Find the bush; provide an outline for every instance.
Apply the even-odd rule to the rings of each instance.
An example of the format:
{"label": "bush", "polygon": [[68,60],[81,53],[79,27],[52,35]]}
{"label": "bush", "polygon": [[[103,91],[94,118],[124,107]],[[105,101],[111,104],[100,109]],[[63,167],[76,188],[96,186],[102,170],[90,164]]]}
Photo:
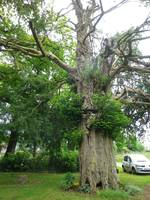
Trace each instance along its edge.
{"label": "bush", "polygon": [[79,168],[78,155],[78,151],[63,151],[62,153],[61,166],[63,171],[66,171],[77,172]]}
{"label": "bush", "polygon": [[75,178],[73,174],[69,172],[67,173],[65,174],[67,175],[65,175],[61,184],[61,186],[64,190],[68,190],[73,189]]}
{"label": "bush", "polygon": [[0,170],[3,171],[16,171],[20,172],[23,171],[29,171],[30,169],[30,154],[26,152],[18,152],[15,154],[8,154],[5,158],[4,156],[0,162]]}
{"label": "bush", "polygon": [[138,186],[130,185],[126,185],[124,189],[129,195],[135,195],[142,192],[142,188],[141,190]]}
{"label": "bush", "polygon": [[30,167],[31,171],[37,172],[38,171],[48,171],[49,160],[49,156],[47,155],[40,154],[38,155],[34,158],[30,159]]}
{"label": "bush", "polygon": [[87,193],[91,193],[91,189],[89,184],[85,184],[81,186],[80,186],[78,190],[80,192]]}
{"label": "bush", "polygon": [[62,152],[56,156],[55,154],[55,157],[51,157],[49,163],[49,170],[51,171],[55,170],[57,172],[69,172],[67,171],[73,172],[77,172],[79,170],[79,166],[78,151],[66,151],[62,150]]}
{"label": "bush", "polygon": [[3,171],[13,171],[18,172],[35,171],[47,171],[48,169],[48,157],[42,155],[38,155],[36,158],[32,158],[30,154],[27,152],[18,152],[15,154],[9,154],[5,157],[2,158],[0,162],[0,170]]}
{"label": "bush", "polygon": [[48,171],[48,170],[52,172],[52,171],[59,172],[65,172],[69,171],[72,172],[76,172],[79,170],[79,166],[78,151],[65,151],[63,150],[62,152],[52,157],[51,155],[51,157],[47,154],[40,153],[34,158],[27,152],[18,152],[14,154],[9,154],[5,157],[3,157],[0,161],[0,170],[3,171],[7,171],[24,172],[28,171],[32,172],[43,171]]}

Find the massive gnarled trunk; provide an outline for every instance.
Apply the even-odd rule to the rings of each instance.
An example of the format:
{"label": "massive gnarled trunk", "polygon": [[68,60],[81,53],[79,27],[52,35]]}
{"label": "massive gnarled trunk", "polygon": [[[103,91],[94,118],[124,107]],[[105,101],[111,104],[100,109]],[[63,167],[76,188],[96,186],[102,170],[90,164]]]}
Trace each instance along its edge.
{"label": "massive gnarled trunk", "polygon": [[[97,187],[106,188],[110,187],[111,188],[118,189],[118,179],[116,171],[116,165],[113,153],[113,143],[112,139],[102,132],[96,132],[90,125],[92,118],[96,117],[94,111],[94,106],[92,100],[93,94],[97,93],[105,95],[107,91],[106,92],[107,84],[105,88],[101,85],[98,86],[98,82],[95,82],[94,78],[89,78],[88,72],[89,73],[94,70],[93,65],[94,57],[92,51],[92,44],[90,40],[86,38],[88,32],[89,20],[90,14],[83,9],[84,14],[82,15],[77,7],[77,4],[75,4],[76,12],[78,20],[77,35],[77,67],[78,65],[77,71],[79,79],[77,83],[78,89],[78,93],[82,97],[83,101],[83,107],[82,105],[83,114],[82,118],[81,127],[83,134],[83,139],[81,143],[80,154],[80,185],[88,184],[92,192],[95,192]],[[107,59],[105,59],[102,66],[97,66],[102,75],[108,76],[109,67],[107,64]],[[102,77],[98,77],[99,79]]]}
{"label": "massive gnarled trunk", "polygon": [[116,189],[118,186],[118,181],[116,169],[116,165],[113,153],[113,146],[112,139],[110,138],[106,135],[102,133],[93,131],[90,131],[88,135],[84,135],[80,151],[80,169],[81,177],[80,181],[81,185],[88,184],[89,184],[92,191],[95,192],[97,187],[103,188],[105,189],[110,187]]}
{"label": "massive gnarled trunk", "polygon": [[117,189],[118,187],[118,179],[116,167],[116,164],[113,151],[113,141],[111,137],[104,133],[105,132],[95,130],[91,125],[91,121],[96,117],[96,114],[94,110],[95,109],[92,101],[92,97],[94,93],[94,89],[92,81],[86,84],[82,83],[82,89],[80,88],[81,92],[82,91],[81,95],[83,96],[84,100],[83,107],[82,109],[84,110],[82,118],[81,127],[83,134],[83,136],[80,148],[80,184],[83,185],[87,184],[89,185],[92,192],[95,192],[98,187],[103,188],[103,189],[110,188]]}

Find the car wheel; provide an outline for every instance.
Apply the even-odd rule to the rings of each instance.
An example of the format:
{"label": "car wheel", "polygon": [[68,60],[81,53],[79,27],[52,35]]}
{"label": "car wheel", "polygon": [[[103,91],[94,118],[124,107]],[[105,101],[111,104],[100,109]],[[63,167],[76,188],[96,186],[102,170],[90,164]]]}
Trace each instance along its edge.
{"label": "car wheel", "polygon": [[132,174],[136,174],[136,171],[134,167],[132,167]]}

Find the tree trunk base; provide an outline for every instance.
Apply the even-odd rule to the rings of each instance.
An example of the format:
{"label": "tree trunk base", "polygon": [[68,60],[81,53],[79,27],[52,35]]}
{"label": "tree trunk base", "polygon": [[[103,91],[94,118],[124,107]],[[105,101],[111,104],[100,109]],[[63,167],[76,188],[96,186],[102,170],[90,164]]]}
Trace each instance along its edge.
{"label": "tree trunk base", "polygon": [[116,167],[116,164],[113,153],[113,142],[111,138],[101,133],[95,133],[95,131],[91,131],[88,135],[84,135],[80,151],[80,172],[81,176],[80,181],[81,186],[85,184],[89,184],[90,187],[92,192],[95,192],[98,187],[104,189],[110,188],[117,189],[118,187],[118,179]]}

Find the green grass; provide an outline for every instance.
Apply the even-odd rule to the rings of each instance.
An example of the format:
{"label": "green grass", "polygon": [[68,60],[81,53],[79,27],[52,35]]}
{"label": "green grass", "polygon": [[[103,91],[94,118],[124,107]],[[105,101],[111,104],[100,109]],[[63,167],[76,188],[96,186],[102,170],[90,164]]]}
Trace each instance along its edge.
{"label": "green grass", "polygon": [[[38,173],[25,173],[28,177],[29,181],[27,184],[23,185],[18,184],[17,181],[18,176],[24,173],[0,173],[0,200],[124,200],[124,199],[128,200],[128,197],[126,193],[118,191],[107,190],[105,191],[99,191],[97,195],[79,194],[81,193],[73,192],[65,192],[60,189],[60,183],[64,175],[65,174],[60,174]],[[121,182],[125,184],[135,185],[143,188],[145,185],[150,184],[150,175],[141,176],[128,174],[121,171],[119,174]],[[77,180],[79,176],[78,174],[77,174],[76,175]],[[139,198],[135,198],[136,200]]]}
{"label": "green grass", "polygon": [[108,200],[106,199],[111,200],[128,200],[129,198],[129,196],[126,192],[118,190],[119,191],[115,190],[117,191],[109,189],[107,190],[106,190],[98,192],[98,194],[100,198],[100,199],[104,199],[105,200],[105,199]]}

